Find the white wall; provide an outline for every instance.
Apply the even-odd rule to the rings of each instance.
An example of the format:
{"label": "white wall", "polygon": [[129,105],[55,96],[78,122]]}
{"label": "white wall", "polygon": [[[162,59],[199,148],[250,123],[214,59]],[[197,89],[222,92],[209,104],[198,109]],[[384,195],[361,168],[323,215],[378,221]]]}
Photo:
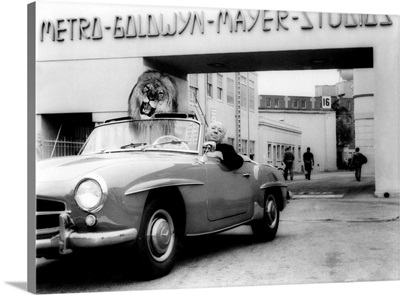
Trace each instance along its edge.
{"label": "white wall", "polygon": [[375,130],[374,109],[376,97],[374,96],[375,90],[375,81],[372,69],[356,69],[354,72],[354,109],[355,131],[355,145],[360,148],[360,150],[368,159],[368,163],[362,166],[362,173],[374,173],[375,165],[374,149],[375,143]]}
{"label": "white wall", "polygon": [[[258,138],[259,138],[257,146],[258,146],[259,150],[256,161],[265,164],[269,164],[280,167],[281,166],[282,156],[278,159],[274,153],[274,146],[289,146],[294,147],[294,154],[295,158],[294,167],[294,171],[301,172],[302,159],[298,155],[298,148],[301,147],[301,139],[302,133],[300,129],[296,127],[283,122],[269,119],[264,116],[260,116],[259,119]],[[268,145],[271,145],[271,154],[268,153]]]}
{"label": "white wall", "polygon": [[128,59],[123,59],[79,60],[48,62],[37,62],[37,114],[51,113],[96,112],[119,112],[128,110],[128,101],[129,95],[138,78],[146,69],[141,58],[132,58]]}
{"label": "white wall", "polygon": [[[37,106],[36,110],[37,114],[56,113],[66,113],[83,112],[94,113],[94,117],[102,120],[122,116],[125,111],[127,115],[129,94],[136,83],[138,78],[142,73],[150,68],[145,65],[142,58],[129,58],[125,59],[76,60],[67,61],[47,62],[37,62]],[[188,107],[187,94],[187,82],[174,76],[173,77],[177,83],[178,90],[181,96],[178,107],[178,111],[187,111]]]}
{"label": "white wall", "polygon": [[328,171],[337,170],[336,159],[336,121],[334,111],[320,112],[282,111],[283,112],[266,111],[262,110],[260,113],[260,117],[277,121],[281,120],[281,121],[294,126],[301,130],[301,145],[302,155],[306,150],[309,146],[314,156],[315,164],[314,170],[318,171]]}

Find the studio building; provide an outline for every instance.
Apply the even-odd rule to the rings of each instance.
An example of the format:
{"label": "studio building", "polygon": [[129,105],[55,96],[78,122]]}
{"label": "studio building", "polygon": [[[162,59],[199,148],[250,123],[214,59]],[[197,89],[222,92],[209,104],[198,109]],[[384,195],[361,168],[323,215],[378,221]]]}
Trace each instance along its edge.
{"label": "studio building", "polygon": [[[30,5],[29,24],[30,61],[29,66],[34,69],[36,83],[30,83],[28,104],[37,112],[30,130],[36,137],[37,142],[51,133],[56,135],[64,130],[62,124],[74,114],[73,120],[82,122],[80,129],[67,131],[83,138],[89,129],[109,118],[127,115],[127,98],[139,76],[148,69],[160,70],[174,77],[180,93],[189,93],[189,74],[214,74],[213,83],[219,85],[217,73],[251,73],[259,71],[321,69],[349,69],[353,70],[354,93],[355,145],[360,147],[369,159],[373,159],[377,198],[400,196],[399,145],[399,79],[400,71],[399,48],[400,43],[399,20],[397,16],[255,10],[162,7],[150,7],[112,4],[102,5],[83,3],[59,3],[42,1]],[[264,128],[270,128],[271,121],[280,122],[269,116],[264,119],[258,119],[255,105],[254,120],[248,105],[246,110],[240,109],[240,121],[246,120],[250,125],[241,125],[229,137],[235,140],[238,147],[246,146],[247,154],[251,154],[254,140],[254,153],[257,157],[257,141],[266,142],[257,134],[252,133],[252,124],[260,124],[264,120]],[[292,148],[298,149],[297,145],[304,140],[305,132],[289,124],[284,126],[296,139]],[[209,104],[207,116],[225,119],[223,110]],[[187,96],[179,102],[179,111],[186,112],[190,107],[190,101]],[[233,80],[235,92],[240,90],[242,77]],[[325,119],[325,129],[330,130],[330,119]],[[257,98],[257,85],[253,85],[254,97]],[[320,136],[331,136],[331,132],[322,132]],[[248,90],[253,87],[247,82]],[[332,163],[326,160],[327,167]]]}

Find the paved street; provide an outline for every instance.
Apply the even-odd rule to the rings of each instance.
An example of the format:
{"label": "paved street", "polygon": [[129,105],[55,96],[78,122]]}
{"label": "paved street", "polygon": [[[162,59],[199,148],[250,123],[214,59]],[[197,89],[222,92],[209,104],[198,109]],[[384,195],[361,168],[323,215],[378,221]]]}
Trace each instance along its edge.
{"label": "paved street", "polygon": [[132,266],[115,253],[110,253],[109,257],[99,257],[83,262],[74,260],[58,261],[39,259],[37,265],[38,293],[47,293],[146,290],[177,289],[209,287],[260,286],[277,285],[400,280],[400,238],[399,199],[378,199],[373,196],[374,188],[374,176],[364,176],[360,182],[356,182],[352,172],[332,172],[312,175],[312,180],[305,180],[303,175],[295,175],[295,180],[288,183],[295,196],[282,213],[280,227],[276,239],[268,243],[258,243],[254,241],[250,228],[245,226],[214,236],[188,239],[176,265],[168,276],[152,281],[140,281]]}
{"label": "paved street", "polygon": [[[313,172],[311,176],[311,180],[306,180],[303,174],[295,173],[293,181],[287,181],[289,189],[299,198],[303,195],[313,195],[322,197],[322,195],[334,195],[343,197],[345,199],[368,200],[375,200],[374,195],[373,195],[375,188],[374,176],[370,174],[366,175],[363,174],[360,182],[356,181],[354,174],[354,171],[335,171],[331,172]],[[385,199],[384,202],[390,199]]]}

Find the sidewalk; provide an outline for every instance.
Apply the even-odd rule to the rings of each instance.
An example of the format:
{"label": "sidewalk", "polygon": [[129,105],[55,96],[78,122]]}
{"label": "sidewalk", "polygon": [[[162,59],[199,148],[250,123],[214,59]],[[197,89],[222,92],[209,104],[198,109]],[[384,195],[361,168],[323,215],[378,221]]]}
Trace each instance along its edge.
{"label": "sidewalk", "polygon": [[354,171],[337,170],[339,171],[319,172],[311,173],[311,180],[306,180],[304,174],[295,173],[293,182],[290,180],[286,181],[289,190],[294,194],[294,198],[300,198],[303,196],[311,196],[325,198],[333,197],[334,198],[360,200],[376,200],[386,202],[392,202],[399,203],[398,198],[378,198],[374,196],[375,188],[375,174],[362,174],[361,181],[356,181]]}

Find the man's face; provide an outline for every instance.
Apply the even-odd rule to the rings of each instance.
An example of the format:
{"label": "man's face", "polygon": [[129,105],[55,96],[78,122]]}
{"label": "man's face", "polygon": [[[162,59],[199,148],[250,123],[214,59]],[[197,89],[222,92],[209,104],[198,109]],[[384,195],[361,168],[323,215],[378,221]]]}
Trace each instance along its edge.
{"label": "man's face", "polygon": [[205,136],[207,141],[213,141],[217,143],[221,143],[225,135],[225,131],[221,123],[215,122],[217,123],[211,123],[207,129],[206,135]]}

